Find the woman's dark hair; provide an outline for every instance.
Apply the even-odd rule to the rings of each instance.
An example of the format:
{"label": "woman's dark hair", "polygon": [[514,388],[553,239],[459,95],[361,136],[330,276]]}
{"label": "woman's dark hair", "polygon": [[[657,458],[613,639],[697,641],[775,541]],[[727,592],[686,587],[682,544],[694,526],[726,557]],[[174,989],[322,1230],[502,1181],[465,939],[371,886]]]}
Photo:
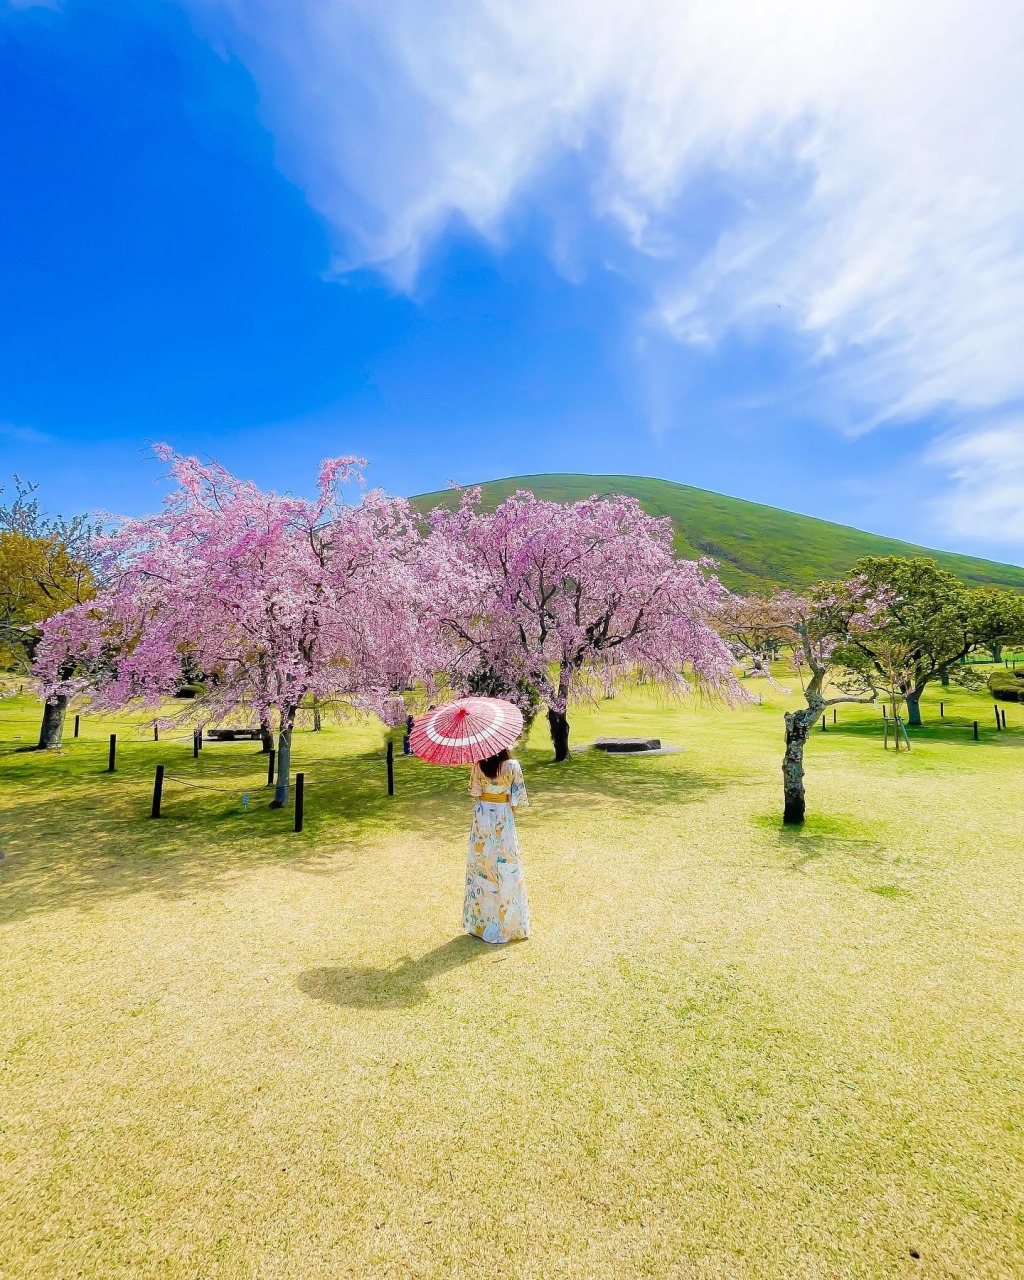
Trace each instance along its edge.
{"label": "woman's dark hair", "polygon": [[510,759],[510,754],[508,749],[504,749],[494,755],[485,759],[480,762],[480,767],[482,771],[488,778],[492,780],[496,778],[502,764]]}

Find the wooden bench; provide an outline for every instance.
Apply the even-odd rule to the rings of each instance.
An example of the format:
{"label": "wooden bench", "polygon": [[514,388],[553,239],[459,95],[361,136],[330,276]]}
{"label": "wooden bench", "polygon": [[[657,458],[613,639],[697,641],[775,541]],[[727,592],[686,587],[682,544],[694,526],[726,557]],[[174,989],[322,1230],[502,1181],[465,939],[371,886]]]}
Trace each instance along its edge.
{"label": "wooden bench", "polygon": [[206,737],[207,741],[229,742],[239,740],[257,741],[261,740],[261,730],[248,728],[220,728],[207,730]]}

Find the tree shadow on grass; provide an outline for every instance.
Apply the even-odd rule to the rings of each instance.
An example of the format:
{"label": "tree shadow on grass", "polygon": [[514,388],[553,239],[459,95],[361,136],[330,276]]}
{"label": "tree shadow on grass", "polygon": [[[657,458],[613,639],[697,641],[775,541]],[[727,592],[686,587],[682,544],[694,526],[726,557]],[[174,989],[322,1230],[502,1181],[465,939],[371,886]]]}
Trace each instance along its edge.
{"label": "tree shadow on grass", "polygon": [[753,819],[755,825],[775,833],[778,848],[788,860],[787,869],[794,872],[803,873],[813,864],[828,856],[852,857],[860,862],[879,863],[891,861],[890,850],[851,819],[821,815],[809,816],[802,827],[785,826],[776,815],[764,815]]}
{"label": "tree shadow on grass", "polygon": [[[316,758],[303,752],[297,764],[307,777],[304,832],[293,833],[293,810],[269,811],[264,758],[255,752],[225,756],[206,752],[195,762],[187,744],[130,742],[119,749],[117,773],[105,773],[106,756],[94,742],[60,754],[34,754],[4,759],[0,827],[0,921],[62,909],[86,910],[104,901],[150,892],[175,900],[218,890],[239,874],[282,864],[312,875],[340,875],[339,855],[351,862],[374,857],[375,841],[450,833],[453,844],[462,847],[471,818],[466,771],[440,769],[403,756],[395,760],[396,796],[388,797],[383,753]],[[695,802],[737,781],[703,775],[677,755],[639,762],[582,756],[557,766],[546,750],[522,752],[534,812],[539,816],[565,808],[599,808],[610,805],[622,816]],[[155,762],[167,763],[162,819],[149,819]]]}
{"label": "tree shadow on grass", "polygon": [[464,933],[417,959],[406,957],[389,968],[350,966],[314,968],[301,973],[296,984],[303,993],[320,1001],[342,1007],[384,1010],[411,1007],[421,1003],[429,997],[428,981],[459,966],[482,960],[489,955],[493,960],[495,948]]}
{"label": "tree shadow on grass", "polygon": [[708,795],[749,781],[748,775],[736,777],[720,772],[713,774],[696,770],[685,755],[644,756],[591,751],[574,754],[569,760],[556,764],[548,752],[520,753],[531,798],[542,804],[568,803],[575,805],[611,800],[620,811],[642,813],[656,805],[682,805],[706,799]]}

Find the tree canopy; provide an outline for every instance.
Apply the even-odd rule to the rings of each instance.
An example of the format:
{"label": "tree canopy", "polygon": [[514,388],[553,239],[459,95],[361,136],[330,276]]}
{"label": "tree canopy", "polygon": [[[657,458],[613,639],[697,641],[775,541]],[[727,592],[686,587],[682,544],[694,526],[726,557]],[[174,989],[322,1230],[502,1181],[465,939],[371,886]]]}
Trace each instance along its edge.
{"label": "tree canopy", "polygon": [[992,587],[975,588],[969,595],[969,604],[972,636],[976,645],[986,649],[995,663],[1001,661],[1003,646],[1024,644],[1024,596],[1008,590]]}
{"label": "tree canopy", "polygon": [[568,706],[588,691],[590,678],[612,685],[621,673],[639,672],[678,692],[696,682],[719,690],[732,682],[731,656],[709,622],[724,596],[724,590],[704,565],[674,558],[670,520],[651,518],[633,498],[590,499],[568,505],[541,501],[526,491],[512,495],[491,512],[479,509],[477,492],[467,491],[458,509],[436,508],[431,514],[425,557],[435,623],[447,647],[449,670],[455,682],[468,688],[485,673],[491,686],[527,704],[533,692],[546,704],[557,759],[568,754]]}
{"label": "tree canopy", "polygon": [[188,707],[191,715],[216,720],[236,712],[261,721],[273,716],[279,727],[278,804],[287,797],[291,732],[299,703],[310,694],[325,708],[342,704],[397,717],[396,692],[414,675],[425,652],[416,629],[413,557],[418,538],[406,505],[374,490],[353,504],[345,500],[343,482],[360,479],[359,460],[344,457],[322,464],[315,500],[264,492],[218,466],[159,450],[177,484],[159,514],[142,519],[124,519],[98,543],[105,582],[95,598],[48,621],[38,651],[37,670],[49,695],[87,692],[100,707],[117,708],[136,698],[156,707],[180,686],[185,662],[205,677],[200,696]]}
{"label": "tree canopy", "polygon": [[[838,608],[836,618],[839,639],[835,659],[866,678],[887,681],[893,673],[895,655],[899,655],[899,687],[907,702],[909,724],[920,724],[920,697],[929,682],[952,670],[975,644],[971,594],[954,575],[926,557],[906,558],[889,556],[861,558],[837,589]],[[859,613],[857,598],[862,591],[885,602],[868,627],[853,625]]]}
{"label": "tree canopy", "polygon": [[35,487],[16,478],[14,500],[0,505],[0,662],[29,671],[41,632],[41,624],[50,616],[90,598],[95,593],[93,537],[95,529],[83,515],[70,520],[46,515],[40,507]]}

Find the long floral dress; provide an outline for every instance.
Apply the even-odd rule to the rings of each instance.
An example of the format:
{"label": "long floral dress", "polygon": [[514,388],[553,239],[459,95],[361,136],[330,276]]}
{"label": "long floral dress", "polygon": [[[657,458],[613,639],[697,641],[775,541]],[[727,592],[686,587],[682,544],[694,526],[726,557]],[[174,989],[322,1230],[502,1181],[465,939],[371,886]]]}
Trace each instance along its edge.
{"label": "long floral dress", "polygon": [[529,804],[521,767],[517,761],[509,760],[502,764],[495,779],[489,779],[477,765],[472,766],[469,793],[477,799],[469,840],[463,920],[467,932],[489,943],[502,943],[530,936],[530,917],[515,824],[515,811]]}

